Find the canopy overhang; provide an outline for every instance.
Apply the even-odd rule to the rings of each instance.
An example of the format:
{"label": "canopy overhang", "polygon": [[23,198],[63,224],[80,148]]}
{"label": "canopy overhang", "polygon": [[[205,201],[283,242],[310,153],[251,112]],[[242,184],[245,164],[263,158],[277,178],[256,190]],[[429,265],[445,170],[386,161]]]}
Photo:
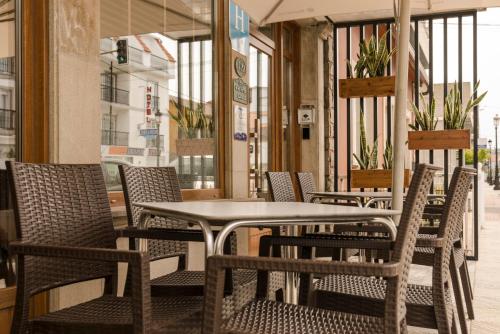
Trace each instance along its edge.
{"label": "canopy overhang", "polygon": [[[340,0],[234,0],[240,7],[244,9],[255,22],[259,25],[264,25],[270,23],[304,19],[317,17],[323,19],[326,15],[335,22],[366,20],[385,18],[394,16],[394,0],[352,0],[350,1]],[[411,15],[423,15],[447,12],[452,12],[477,9],[478,10],[500,6],[500,0],[411,0]]]}

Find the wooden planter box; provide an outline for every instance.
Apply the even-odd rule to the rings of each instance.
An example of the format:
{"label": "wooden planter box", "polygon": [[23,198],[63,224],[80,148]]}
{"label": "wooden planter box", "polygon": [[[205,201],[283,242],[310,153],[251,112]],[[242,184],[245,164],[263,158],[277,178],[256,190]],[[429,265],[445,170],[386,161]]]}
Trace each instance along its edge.
{"label": "wooden planter box", "polygon": [[187,138],[185,139],[177,139],[176,144],[176,152],[178,156],[200,156],[215,155],[215,138],[197,138],[193,139]]}
{"label": "wooden planter box", "polygon": [[[392,170],[376,169],[372,170],[351,170],[351,188],[392,188]],[[409,169],[405,169],[404,178],[404,187],[408,187],[410,183],[411,174]]]}
{"label": "wooden planter box", "polygon": [[408,131],[408,147],[412,150],[424,150],[447,149],[469,149],[471,144],[470,135],[470,130],[466,129],[460,130],[449,130],[427,131]]}
{"label": "wooden planter box", "polygon": [[383,76],[385,77],[363,78],[352,78],[339,80],[339,84],[340,90],[339,94],[341,98],[350,98],[386,96],[395,96],[395,76]]}

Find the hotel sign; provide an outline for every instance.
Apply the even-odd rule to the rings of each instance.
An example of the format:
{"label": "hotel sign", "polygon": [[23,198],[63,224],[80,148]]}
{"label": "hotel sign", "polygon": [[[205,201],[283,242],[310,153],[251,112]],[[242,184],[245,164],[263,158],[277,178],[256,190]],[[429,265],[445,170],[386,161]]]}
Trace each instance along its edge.
{"label": "hotel sign", "polygon": [[146,87],[146,91],[145,95],[146,105],[145,109],[146,111],[146,120],[149,122],[152,115],[152,87],[151,82],[147,82]]}
{"label": "hotel sign", "polygon": [[249,91],[247,83],[242,79],[240,78],[235,78],[237,79],[233,79],[233,100],[236,102],[243,104],[247,104],[248,102],[248,91]]}
{"label": "hotel sign", "polygon": [[229,30],[230,38],[233,50],[248,56],[249,52],[249,34],[250,22],[248,14],[240,7],[232,1],[230,1],[229,6]]}

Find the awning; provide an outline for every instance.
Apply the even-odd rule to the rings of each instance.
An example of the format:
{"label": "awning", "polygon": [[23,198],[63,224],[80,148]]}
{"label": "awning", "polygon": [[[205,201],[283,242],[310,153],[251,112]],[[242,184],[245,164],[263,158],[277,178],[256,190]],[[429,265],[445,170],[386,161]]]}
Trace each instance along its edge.
{"label": "awning", "polygon": [[[257,24],[262,25],[269,23],[303,19],[316,17],[321,18],[328,16],[335,22],[365,20],[390,17],[394,16],[394,0],[353,0],[349,1],[341,0],[234,0],[238,5],[244,9]],[[490,7],[500,7],[500,0],[411,0],[411,15],[419,15],[467,10],[474,9],[484,9]]]}

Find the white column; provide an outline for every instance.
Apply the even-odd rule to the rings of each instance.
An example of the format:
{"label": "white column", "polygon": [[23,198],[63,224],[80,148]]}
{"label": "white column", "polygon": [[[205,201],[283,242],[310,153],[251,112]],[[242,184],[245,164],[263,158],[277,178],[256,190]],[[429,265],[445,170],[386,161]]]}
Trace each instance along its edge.
{"label": "white column", "polygon": [[[396,88],[396,100],[394,120],[394,141],[393,148],[394,156],[392,181],[393,187],[392,204],[394,210],[402,210],[403,206],[404,169],[407,135],[406,115],[407,103],[409,51],[410,35],[410,16],[411,0],[399,0],[399,15],[400,25],[399,27],[397,61]],[[400,220],[398,217],[396,223]]]}

